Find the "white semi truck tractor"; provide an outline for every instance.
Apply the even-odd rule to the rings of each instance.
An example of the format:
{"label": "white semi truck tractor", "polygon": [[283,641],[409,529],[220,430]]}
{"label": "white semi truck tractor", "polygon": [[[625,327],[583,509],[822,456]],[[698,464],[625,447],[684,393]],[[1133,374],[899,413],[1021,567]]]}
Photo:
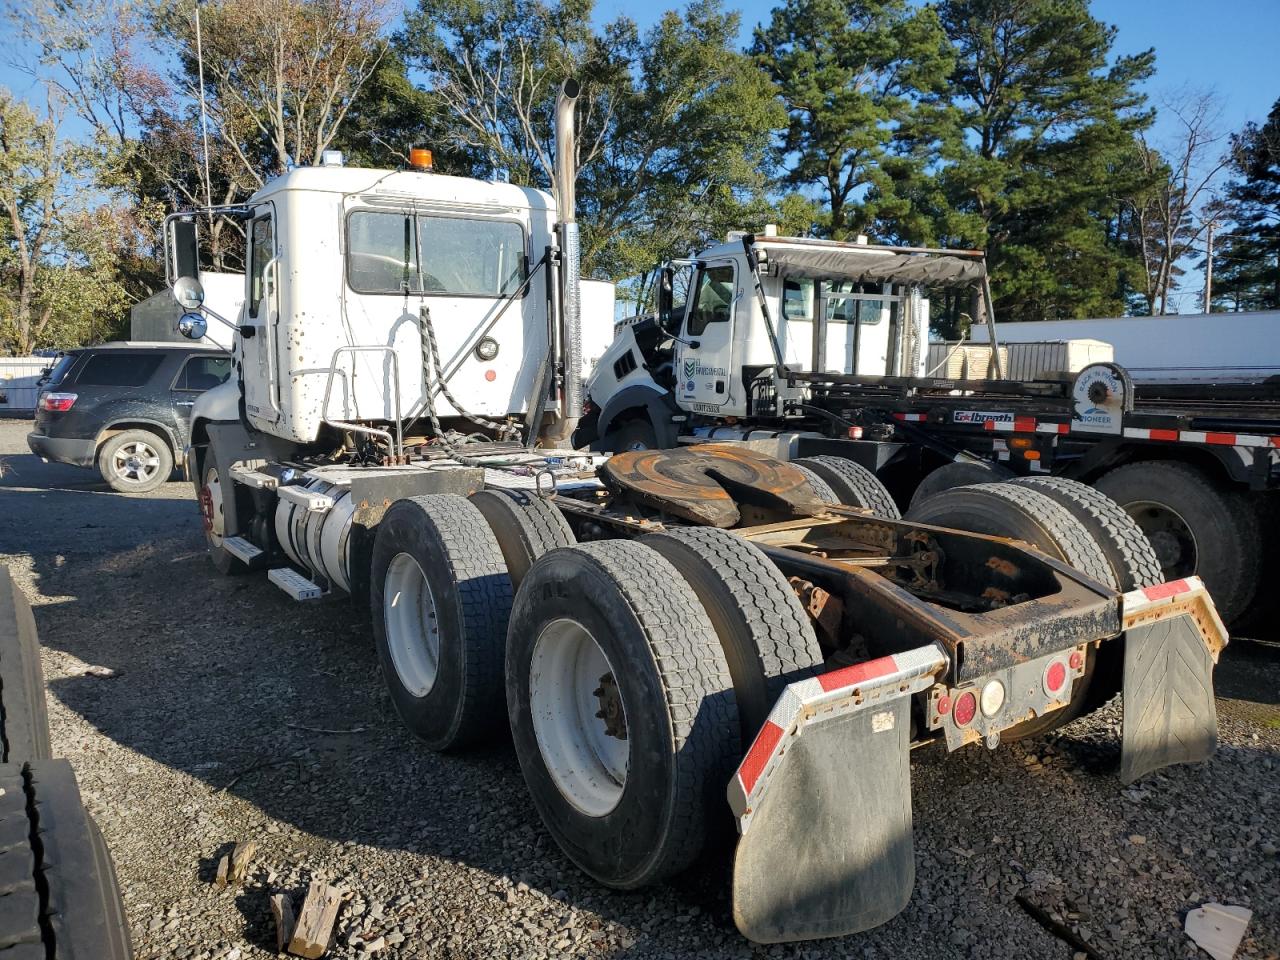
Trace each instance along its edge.
{"label": "white semi truck tractor", "polygon": [[[196,403],[188,461],[214,566],[224,574],[258,569],[299,602],[346,596],[369,607],[374,643],[390,695],[407,728],[433,750],[456,751],[498,734],[512,738],[533,806],[566,856],[601,883],[626,890],[661,881],[690,865],[725,818],[735,821],[733,918],[745,936],[766,943],[856,933],[887,921],[905,907],[913,886],[909,750],[931,742],[950,750],[1044,733],[1122,690],[1126,701],[1120,779],[1210,755],[1217,735],[1211,670],[1227,637],[1200,582],[1158,583],[1127,559],[1091,511],[1034,489],[997,484],[956,493],[938,523],[902,522],[874,478],[858,478],[873,507],[848,502],[815,475],[736,443],[602,456],[571,449],[567,440],[580,416],[581,327],[592,300],[579,276],[571,169],[575,83],[558,100],[556,193],[410,170],[297,169],[269,183],[240,208],[175,214],[167,228],[174,293],[188,309],[180,328],[198,337],[210,321],[199,309],[197,221],[210,213],[239,217],[250,240],[245,305],[235,322],[235,377]],[[947,528],[974,518],[1010,517],[1012,534],[993,536]],[[693,372],[697,390],[717,376]]]}

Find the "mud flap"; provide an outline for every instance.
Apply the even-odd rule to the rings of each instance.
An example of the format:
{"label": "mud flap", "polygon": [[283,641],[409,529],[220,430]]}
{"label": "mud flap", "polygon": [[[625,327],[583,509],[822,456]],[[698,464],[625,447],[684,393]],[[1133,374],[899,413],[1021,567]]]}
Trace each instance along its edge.
{"label": "mud flap", "polygon": [[728,796],[742,832],[735,856],[733,885],[734,917],[738,929],[752,941],[768,943],[837,936],[868,930],[889,920],[904,908],[915,885],[909,763],[911,694],[932,684],[947,662],[940,648],[933,646],[858,665],[790,685],[772,711],[730,785]]}
{"label": "mud flap", "polygon": [[1125,655],[1123,690],[1123,732],[1120,778],[1126,785],[1163,766],[1207,759],[1216,749],[1217,721],[1211,674],[1227,635],[1208,595],[1198,578],[1188,578],[1124,595]]}

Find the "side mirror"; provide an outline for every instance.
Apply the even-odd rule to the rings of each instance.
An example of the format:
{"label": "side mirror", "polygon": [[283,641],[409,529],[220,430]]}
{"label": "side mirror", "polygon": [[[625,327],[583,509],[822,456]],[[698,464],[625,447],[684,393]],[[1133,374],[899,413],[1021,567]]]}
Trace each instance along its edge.
{"label": "side mirror", "polygon": [[166,274],[171,285],[184,278],[197,278],[199,274],[199,233],[196,219],[183,219],[175,216],[166,221]]}
{"label": "side mirror", "polygon": [[183,313],[178,322],[178,332],[190,340],[199,340],[204,338],[207,332],[207,322],[204,317],[196,313]]}
{"label": "side mirror", "polygon": [[188,313],[198,311],[203,303],[205,295],[201,283],[192,276],[185,276],[180,278],[173,284],[172,293],[178,304]]}
{"label": "side mirror", "polygon": [[673,297],[674,271],[670,266],[659,269],[657,305],[658,323],[661,329],[668,331],[673,331]]}

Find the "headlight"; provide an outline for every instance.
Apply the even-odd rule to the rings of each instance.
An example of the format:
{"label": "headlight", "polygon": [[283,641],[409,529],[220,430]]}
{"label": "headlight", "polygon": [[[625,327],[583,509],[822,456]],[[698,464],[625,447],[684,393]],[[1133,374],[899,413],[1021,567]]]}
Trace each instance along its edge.
{"label": "headlight", "polygon": [[491,337],[486,336],[479,341],[475,348],[475,353],[478,359],[486,362],[491,361],[498,355],[499,349],[499,345],[497,341]]}

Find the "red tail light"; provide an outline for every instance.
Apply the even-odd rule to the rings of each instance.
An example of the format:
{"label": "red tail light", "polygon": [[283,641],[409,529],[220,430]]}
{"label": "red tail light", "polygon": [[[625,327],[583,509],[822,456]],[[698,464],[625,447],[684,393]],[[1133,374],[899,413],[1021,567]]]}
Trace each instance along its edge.
{"label": "red tail light", "polygon": [[1046,693],[1050,695],[1056,695],[1064,689],[1067,681],[1067,667],[1061,660],[1053,660],[1044,671],[1043,684]]}
{"label": "red tail light", "polygon": [[966,691],[956,699],[953,709],[953,717],[956,724],[962,726],[969,724],[975,717],[977,710],[977,698],[973,692]]}
{"label": "red tail light", "polygon": [[70,410],[77,399],[77,395],[72,393],[59,393],[49,392],[42,395],[39,402],[40,409],[51,412],[64,412]]}

